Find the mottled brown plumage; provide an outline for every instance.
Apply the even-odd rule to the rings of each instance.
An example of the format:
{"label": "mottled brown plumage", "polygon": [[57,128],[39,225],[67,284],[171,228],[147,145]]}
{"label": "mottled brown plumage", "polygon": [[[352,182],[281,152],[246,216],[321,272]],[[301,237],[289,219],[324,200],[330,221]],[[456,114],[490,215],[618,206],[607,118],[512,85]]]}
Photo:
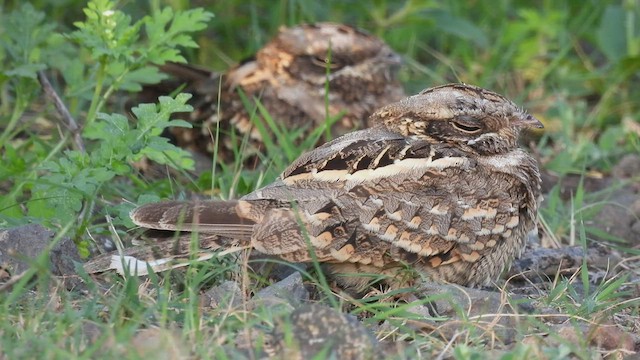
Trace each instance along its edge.
{"label": "mottled brown plumage", "polygon": [[[373,127],[344,135],[303,155],[284,171],[279,180],[236,201],[167,202],[145,205],[132,212],[131,216],[135,224],[158,231],[199,232],[203,257],[212,250],[249,246],[260,252],[294,262],[312,261],[311,248],[319,261],[326,263],[333,274],[364,273],[388,275],[387,283],[398,285],[404,268],[411,267],[430,280],[477,286],[491,283],[523,249],[527,232],[534,228],[540,194],[540,176],[535,160],[516,144],[521,129],[542,127],[541,123],[501,95],[471,85],[451,84],[425,90],[419,94],[381,108],[370,117]],[[99,259],[88,271],[100,271],[110,268],[121,268],[122,260],[117,256]],[[336,279],[347,287],[363,290],[370,279],[362,276],[341,276]],[[132,265],[149,256],[149,249],[129,250],[127,261]],[[157,247],[172,250],[170,258],[185,258],[185,253],[167,245]],[[189,236],[183,235],[182,243],[188,243]],[[166,262],[165,267],[177,266]]]}
{"label": "mottled brown plumage", "polygon": [[[254,59],[244,62],[223,74],[212,73],[204,69],[192,68],[177,64],[169,64],[162,69],[173,76],[173,80],[159,87],[149,88],[143,93],[146,100],[154,100],[159,95],[170,92],[183,83],[187,86],[183,91],[195,94],[192,103],[195,109],[187,119],[194,125],[194,129],[176,128],[170,130],[179,146],[207,154],[212,154],[217,145],[220,159],[226,163],[234,160],[234,149],[238,149],[244,136],[248,136],[248,149],[243,153],[246,165],[256,163],[255,154],[264,150],[262,134],[254,124],[257,120],[268,130],[262,111],[256,108],[257,100],[278,125],[289,130],[301,129],[301,138],[326,121],[328,117],[340,116],[331,131],[334,137],[365,126],[365,120],[376,108],[405,97],[403,90],[395,75],[401,59],[380,39],[345,25],[326,23],[312,25],[300,25],[290,28],[282,28],[277,36],[260,50]],[[217,126],[220,130],[219,144],[214,143]],[[242,95],[246,96],[248,103],[242,102]]]}

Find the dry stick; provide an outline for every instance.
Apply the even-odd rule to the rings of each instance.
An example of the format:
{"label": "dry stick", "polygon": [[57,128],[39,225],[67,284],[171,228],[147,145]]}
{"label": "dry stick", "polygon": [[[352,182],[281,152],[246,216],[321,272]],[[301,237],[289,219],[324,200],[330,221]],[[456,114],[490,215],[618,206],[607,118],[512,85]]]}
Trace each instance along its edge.
{"label": "dry stick", "polygon": [[50,83],[48,79],[43,71],[38,71],[38,78],[41,85],[47,96],[53,103],[60,116],[63,121],[63,125],[72,133],[75,144],[80,151],[85,152],[85,147],[80,133],[80,129],[76,121],[75,121],[64,103]]}
{"label": "dry stick", "polygon": [[[38,71],[38,79],[47,97],[52,101],[62,120],[63,125],[71,132],[76,148],[82,152],[86,152],[84,144],[81,135],[81,130],[77,123],[70,113],[68,109],[49,81],[44,71]],[[93,201],[85,202],[84,201],[82,210],[78,215],[78,219],[81,223],[87,210],[93,207]]]}

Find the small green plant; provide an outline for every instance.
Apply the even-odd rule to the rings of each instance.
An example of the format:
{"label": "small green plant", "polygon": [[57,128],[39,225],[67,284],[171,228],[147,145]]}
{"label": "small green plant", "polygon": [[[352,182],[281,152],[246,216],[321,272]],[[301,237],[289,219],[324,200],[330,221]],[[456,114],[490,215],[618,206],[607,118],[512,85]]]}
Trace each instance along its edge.
{"label": "small green plant", "polygon": [[[133,23],[128,15],[116,9],[114,2],[107,0],[94,0],[88,4],[84,11],[87,18],[85,22],[77,22],[73,25],[79,28],[69,36],[83,48],[89,51],[96,64],[93,95],[86,118],[86,123],[91,124],[112,93],[117,90],[137,91],[141,89],[141,84],[157,82],[163,78],[155,65],[161,65],[169,61],[178,62],[187,62],[180,52],[179,47],[198,47],[189,34],[205,28],[207,22],[214,15],[201,9],[196,9],[175,13],[168,7]],[[142,27],[146,36],[146,41],[140,41]]]}
{"label": "small green plant", "polygon": [[[0,64],[5,64],[0,67],[0,84],[5,90],[0,93],[1,100],[0,110],[2,130],[0,137],[0,148],[4,148],[8,140],[17,135],[19,122],[24,113],[38,93],[37,72],[46,69],[45,58],[54,50],[48,43],[55,25],[45,21],[45,14],[37,11],[29,3],[25,3],[17,10],[9,14],[0,14],[0,29],[5,30],[0,33]],[[8,31],[4,29],[11,29],[14,31]]]}
{"label": "small green plant", "polygon": [[96,199],[102,186],[117,176],[127,175],[131,170],[130,164],[146,156],[161,163],[176,164],[182,168],[190,168],[194,165],[187,152],[170,144],[166,138],[159,136],[164,128],[171,126],[191,126],[182,120],[168,120],[172,113],[192,110],[190,106],[185,105],[190,96],[183,94],[174,99],[167,97],[160,99],[160,104],[143,104],[131,110],[136,116],[135,126],[131,129],[128,118],[118,114],[99,114],[97,121],[85,127],[84,138],[96,141],[90,153],[74,150],[65,150],[60,158],[44,162],[36,171],[45,173],[46,177],[32,180],[31,197],[27,206],[29,216],[56,221],[63,223],[72,221],[86,203]]}
{"label": "small green plant", "polygon": [[[0,201],[0,221],[7,225],[35,221],[59,227],[81,218],[72,232],[78,240],[103,207],[96,208],[96,202],[117,192],[118,188],[104,188],[117,177],[127,177],[137,182],[131,164],[144,158],[179,169],[193,169],[193,161],[187,152],[169,143],[161,134],[166,127],[191,125],[181,120],[171,120],[173,113],[192,111],[186,103],[191,96],[184,94],[159,99],[159,104],[143,104],[130,109],[135,117],[133,123],[123,115],[101,113],[114,93],[121,90],[138,91],[144,83],[159,82],[163,77],[156,67],[168,61],[186,62],[179,49],[197,46],[190,34],[204,28],[213,15],[201,9],[174,12],[168,7],[134,22],[110,0],[96,0],[88,3],[84,11],[87,20],[74,23],[78,30],[64,35],[51,31],[56,27],[44,22],[44,13],[36,11],[30,4],[23,5],[13,12],[3,16],[3,22],[20,30],[5,32],[2,38],[3,52],[9,61],[0,70],[0,84],[10,90],[1,93],[6,97],[14,96],[17,101],[8,101],[0,113],[3,130],[0,136],[0,148],[9,157],[0,168],[0,181],[8,181],[12,186],[10,193]],[[17,126],[38,92],[38,79],[47,90],[46,75],[37,73],[49,67],[57,70],[70,85],[61,91],[60,103],[69,105],[70,113],[59,115],[68,129],[51,145],[42,142],[25,127]],[[63,54],[46,58],[66,38]],[[16,141],[17,134],[23,134],[27,141]],[[22,161],[23,154],[28,154],[29,163]],[[78,127],[74,117],[83,119]],[[87,89],[94,89],[90,96],[86,97]],[[35,125],[35,118],[25,120]],[[84,96],[75,96],[82,91]]]}

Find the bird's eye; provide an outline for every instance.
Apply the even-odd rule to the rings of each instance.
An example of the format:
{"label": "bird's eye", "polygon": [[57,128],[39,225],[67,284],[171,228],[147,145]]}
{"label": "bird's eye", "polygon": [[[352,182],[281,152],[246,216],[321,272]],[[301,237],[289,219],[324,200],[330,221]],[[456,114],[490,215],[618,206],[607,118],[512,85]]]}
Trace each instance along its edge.
{"label": "bird's eye", "polygon": [[471,134],[479,132],[481,129],[480,127],[465,125],[457,122],[453,122],[453,127],[460,131]]}
{"label": "bird's eye", "polygon": [[335,60],[336,59],[329,59],[324,57],[314,56],[316,57],[311,57],[311,60],[313,64],[324,69],[328,68],[334,70],[339,69],[343,67],[343,65]]}

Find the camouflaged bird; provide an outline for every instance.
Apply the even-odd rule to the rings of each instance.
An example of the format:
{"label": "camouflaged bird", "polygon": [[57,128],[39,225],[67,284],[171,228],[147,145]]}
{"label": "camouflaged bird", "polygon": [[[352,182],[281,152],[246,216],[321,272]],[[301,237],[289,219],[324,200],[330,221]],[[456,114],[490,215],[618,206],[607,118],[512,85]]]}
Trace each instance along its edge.
{"label": "camouflaged bird", "polygon": [[[278,35],[258,52],[254,59],[244,62],[224,74],[216,74],[204,69],[177,64],[169,64],[161,69],[174,77],[170,82],[147,88],[142,100],[155,101],[158,95],[166,95],[184,83],[187,87],[182,91],[195,94],[191,104],[195,109],[187,120],[194,124],[194,129],[180,128],[170,129],[177,145],[196,152],[212,154],[217,147],[219,160],[231,163],[244,136],[248,136],[248,147],[243,153],[247,164],[255,164],[255,155],[264,150],[262,134],[254,124],[257,120],[269,131],[261,110],[257,108],[256,102],[260,103],[269,115],[281,128],[302,130],[300,138],[304,137],[331,117],[340,117],[331,129],[334,136],[366,126],[365,120],[377,108],[405,97],[404,92],[396,77],[401,58],[379,39],[349,26],[329,22],[281,29]],[[217,127],[220,131],[219,145],[214,142]],[[243,95],[248,101],[248,105],[243,102]]]}
{"label": "camouflaged bird", "polygon": [[[387,275],[389,285],[397,284],[399,271],[409,266],[431,281],[458,283],[469,287],[490,284],[524,248],[526,234],[535,227],[540,191],[539,171],[535,159],[517,145],[521,129],[543,128],[540,122],[503,96],[471,85],[450,84],[425,90],[418,94],[379,109],[368,119],[373,127],[347,134],[304,154],[290,165],[275,182],[234,201],[170,201],[144,205],[131,212],[133,222],[159,235],[182,231],[177,240],[126,250],[123,256],[105,255],[86,266],[88,273],[114,269],[123,273],[123,265],[145,272],[148,265],[156,271],[184,265],[188,255],[190,232],[199,232],[200,251],[191,258],[206,259],[216,251],[238,247],[251,247],[261,253],[276,256],[291,262],[308,262],[312,260],[311,249],[332,275],[369,274]],[[371,277],[355,276],[336,276],[336,280],[347,289],[364,290]]]}

